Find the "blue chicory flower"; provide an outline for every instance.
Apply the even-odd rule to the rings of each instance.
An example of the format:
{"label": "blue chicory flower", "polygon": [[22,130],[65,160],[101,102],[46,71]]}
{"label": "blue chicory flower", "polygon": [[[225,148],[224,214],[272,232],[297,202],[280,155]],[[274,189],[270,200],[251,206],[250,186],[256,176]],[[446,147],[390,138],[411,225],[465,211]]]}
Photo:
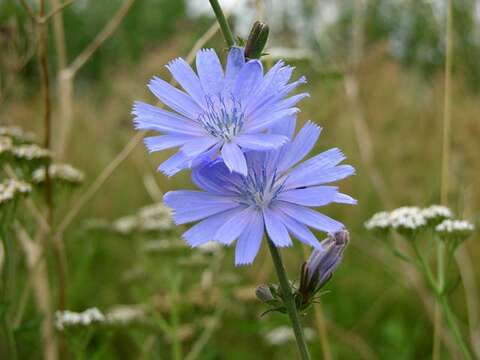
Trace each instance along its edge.
{"label": "blue chicory flower", "polygon": [[215,159],[220,153],[228,169],[246,176],[248,171],[244,152],[250,150],[268,150],[278,148],[288,140],[284,135],[264,133],[266,129],[299,111],[294,105],[309,94],[303,93],[286,98],[288,94],[300,84],[305,82],[305,77],[288,84],[294,69],[279,60],[264,76],[262,63],[258,60],[245,61],[244,48],[234,47],[229,51],[225,73],[215,51],[211,49],[201,49],[196,56],[196,74],[184,59],[179,58],[172,61],[167,65],[168,70],[185,91],[177,89],[160,78],[154,77],[149,84],[150,91],[172,111],[165,110],[142,102],[135,102],[132,113],[135,117],[134,122],[137,129],[158,131],[163,134],[159,136],[147,137],[145,143],[150,152],[159,151],[170,148],[181,147],[178,152],[160,165],[159,170],[170,176],[185,168],[194,166],[206,158]]}
{"label": "blue chicory flower", "polygon": [[355,200],[349,196],[339,192],[336,186],[323,185],[354,175],[354,168],[349,165],[338,165],[346,158],[337,147],[323,152],[301,163],[300,162],[313,148],[319,136],[321,129],[311,122],[307,122],[294,139],[292,135],[295,127],[295,117],[280,122],[270,130],[270,134],[281,134],[292,139],[277,150],[263,151],[247,151],[245,155],[248,171],[247,176],[231,172],[226,164],[221,158],[200,165],[194,168],[192,174],[193,181],[202,191],[185,190],[168,192],[164,197],[165,204],[173,209],[174,222],[181,224],[200,221],[182,235],[191,247],[195,247],[211,240],[230,246],[237,238],[235,257],[235,264],[240,265],[252,263],[259,249],[265,230],[270,238],[278,248],[292,245],[290,234],[304,243],[317,248],[322,247],[308,227],[328,233],[334,233],[344,228],[343,224],[310,208],[335,203],[356,204]]}

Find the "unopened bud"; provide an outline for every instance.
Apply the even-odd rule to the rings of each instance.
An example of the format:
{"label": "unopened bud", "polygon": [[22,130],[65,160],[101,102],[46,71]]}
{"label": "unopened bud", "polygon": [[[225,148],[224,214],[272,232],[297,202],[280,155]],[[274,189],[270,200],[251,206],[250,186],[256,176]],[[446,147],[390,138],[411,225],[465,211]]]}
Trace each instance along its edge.
{"label": "unopened bud", "polygon": [[261,285],[257,287],[256,291],[256,295],[259,300],[265,303],[267,303],[273,300],[274,300],[272,293],[268,285]]}
{"label": "unopened bud", "polygon": [[267,42],[269,33],[269,29],[268,25],[260,21],[256,21],[253,26],[248,37],[247,42],[245,48],[245,57],[248,59],[256,59],[260,58]]}
{"label": "unopened bud", "polygon": [[307,262],[303,265],[302,269],[299,292],[302,296],[302,300],[306,306],[315,295],[330,279],[334,271],[338,266],[342,259],[343,253],[349,241],[349,234],[347,230],[342,230],[334,234],[330,235],[321,243],[322,247],[323,248],[314,250]]}

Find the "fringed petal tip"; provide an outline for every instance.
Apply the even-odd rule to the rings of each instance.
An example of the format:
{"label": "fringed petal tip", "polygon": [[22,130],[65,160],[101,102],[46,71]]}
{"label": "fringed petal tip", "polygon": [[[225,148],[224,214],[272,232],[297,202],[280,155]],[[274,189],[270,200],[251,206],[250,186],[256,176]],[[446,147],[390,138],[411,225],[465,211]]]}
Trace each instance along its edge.
{"label": "fringed petal tip", "polygon": [[254,259],[250,261],[235,261],[235,266],[237,267],[248,266],[252,264],[253,264]]}
{"label": "fringed petal tip", "polygon": [[171,70],[172,65],[175,65],[176,63],[186,61],[182,58],[180,57],[176,57],[178,58],[175,58],[169,61],[165,66],[170,72]]}

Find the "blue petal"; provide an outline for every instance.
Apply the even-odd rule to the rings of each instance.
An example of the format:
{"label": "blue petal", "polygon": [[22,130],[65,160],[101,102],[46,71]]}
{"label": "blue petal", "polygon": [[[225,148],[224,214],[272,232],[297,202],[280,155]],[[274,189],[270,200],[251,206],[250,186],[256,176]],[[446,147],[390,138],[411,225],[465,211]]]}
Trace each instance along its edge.
{"label": "blue petal", "polygon": [[220,143],[217,143],[204,152],[200,154],[193,159],[192,160],[191,167],[193,168],[201,166],[207,163],[210,163],[215,160],[218,156],[221,145]]}
{"label": "blue petal", "polygon": [[289,118],[299,112],[299,108],[291,108],[289,109],[283,110],[272,114],[268,112],[264,113],[261,117],[257,118],[251,118],[245,125],[245,133],[255,133],[266,129],[270,127],[274,124],[279,121],[283,121],[287,118]]}
{"label": "blue petal", "polygon": [[282,172],[293,166],[305,157],[312,149],[317,141],[322,129],[312,122],[308,121],[299,132],[293,141],[286,146],[285,152],[283,157],[280,161],[279,165],[279,172]]}
{"label": "blue petal", "polygon": [[252,263],[256,256],[260,248],[260,247],[264,232],[264,224],[261,212],[257,212],[256,216],[253,216],[250,223],[247,227],[241,234],[236,244],[235,253],[235,265],[247,265]]}
{"label": "blue petal", "polygon": [[275,149],[280,147],[288,141],[288,139],[286,136],[270,134],[245,134],[236,136],[234,140],[236,144],[246,149],[257,150],[261,151]]}
{"label": "blue petal", "polygon": [[316,185],[332,181],[332,178],[338,180],[355,173],[353,167],[345,165],[335,166],[346,158],[344,155],[338,148],[333,148],[317,155],[300,164],[291,171],[285,183],[286,188],[296,188],[306,186]]}
{"label": "blue petal", "polygon": [[296,117],[297,116],[294,115],[287,117],[284,119],[275,123],[269,127],[269,133],[273,134],[277,134],[286,136],[290,139],[292,139],[294,135],[296,126]]}
{"label": "blue petal", "polygon": [[183,153],[187,156],[193,158],[207,151],[214,145],[219,141],[215,139],[210,137],[198,137],[197,139],[190,141],[183,146],[180,150]]}
{"label": "blue petal", "polygon": [[182,224],[199,220],[207,217],[233,208],[238,207],[238,203],[230,197],[211,194],[201,191],[192,191],[185,190],[181,191],[171,191],[164,195],[164,203],[173,210],[173,217],[176,224]]}
{"label": "blue petal", "polygon": [[229,93],[232,91],[236,78],[242,67],[244,66],[245,62],[244,49],[237,47],[232,47],[228,55],[225,76],[224,92]]}
{"label": "blue petal", "polygon": [[276,203],[276,207],[289,216],[293,218],[299,222],[304,224],[315,229],[329,233],[334,233],[344,228],[343,224],[325,215],[315,211],[306,207],[300,206],[294,204],[278,201]]}
{"label": "blue petal", "polygon": [[239,146],[232,142],[226,142],[223,146],[221,152],[225,165],[229,168],[231,172],[235,172],[240,174],[246,176],[248,171],[246,162],[245,157]]}
{"label": "blue petal", "polygon": [[199,76],[205,94],[211,94],[216,95],[220,93],[223,89],[224,83],[224,79],[223,70],[219,59],[217,55],[213,49],[202,49],[197,52],[196,59],[196,64],[197,72]]}
{"label": "blue petal", "polygon": [[192,180],[195,185],[204,190],[209,192],[221,194],[233,195],[237,193],[237,189],[242,186],[241,176],[235,173],[232,174],[223,161],[219,159],[217,160],[194,168],[192,172]]}
{"label": "blue petal", "polygon": [[233,217],[238,215],[243,209],[243,207],[238,207],[211,216],[204,220],[193,226],[187,231],[183,235],[184,238],[190,246],[195,247],[203,244],[213,240],[215,234],[222,225]]}
{"label": "blue petal", "polygon": [[150,152],[160,151],[166,149],[183,145],[184,144],[189,141],[196,139],[197,137],[189,135],[163,135],[159,136],[146,137],[144,140],[146,146]]}
{"label": "blue petal", "polygon": [[151,91],[156,97],[173,110],[185,116],[190,119],[196,119],[202,111],[201,107],[187,94],[171,85],[158,77],[154,77],[150,82],[148,86]]}
{"label": "blue petal", "polygon": [[193,99],[202,107],[206,106],[206,101],[205,94],[203,90],[202,86],[198,77],[187,62],[179,57],[178,59],[173,60],[166,66],[174,78]]}
{"label": "blue petal", "polygon": [[178,172],[184,169],[189,167],[189,163],[190,159],[180,152],[178,152],[165,161],[159,166],[157,170],[162,172],[168,176],[172,176]]}
{"label": "blue petal", "polygon": [[217,231],[215,235],[214,240],[227,245],[231,244],[235,239],[237,239],[250,223],[255,216],[258,216],[258,212],[251,207],[243,209],[237,216],[233,217],[228,221],[223,224]]}
{"label": "blue petal", "polygon": [[353,198],[348,195],[341,193],[337,193],[334,199],[334,202],[339,203],[346,204],[350,204],[354,205],[357,204],[357,200]]}
{"label": "blue petal", "polygon": [[135,116],[134,122],[137,129],[148,130],[153,130],[168,133],[190,135],[198,135],[202,134],[202,129],[194,122],[182,116],[142,102],[136,101],[134,105],[132,112]]}
{"label": "blue petal", "polygon": [[263,68],[261,62],[257,60],[251,60],[245,64],[239,72],[234,85],[232,93],[234,98],[238,100],[244,105],[245,101],[252,93],[256,88],[260,82],[263,76]]}
{"label": "blue petal", "polygon": [[314,207],[327,205],[328,204],[334,202],[338,193],[338,187],[332,186],[317,186],[313,187],[310,187],[299,189],[288,190],[283,192],[278,195],[277,199],[304,206],[310,206]]}
{"label": "blue petal", "polygon": [[269,237],[277,247],[284,247],[291,246],[292,242],[287,230],[280,217],[275,212],[268,208],[264,208],[263,211],[265,226]]}
{"label": "blue petal", "polygon": [[306,169],[302,170],[294,169],[289,175],[285,183],[285,187],[286,189],[302,187],[307,186],[311,186],[328,183],[343,179],[354,174],[355,174],[355,170],[352,166],[348,165],[341,165],[330,168],[324,169],[308,170]]}
{"label": "blue petal", "polygon": [[280,60],[268,71],[256,90],[252,95],[251,101],[249,103],[247,109],[249,112],[251,111],[265,102],[270,98],[280,89],[287,83],[292,73],[293,68],[289,67],[285,67],[283,61]]}
{"label": "blue petal", "polygon": [[272,105],[272,111],[277,111],[281,110],[295,106],[298,102],[307,97],[311,97],[308,93],[302,93],[295,95],[282,100],[277,102],[273,107]]}
{"label": "blue petal", "polygon": [[276,105],[285,97],[298,86],[306,82],[305,78],[301,77],[298,81],[292,83],[281,88],[275,89],[269,96],[265,96],[261,102],[256,102],[254,107],[250,103],[245,112],[247,117],[256,117],[267,112],[270,112],[275,109]]}
{"label": "blue petal", "polygon": [[[321,244],[317,239],[313,233],[308,229],[308,227],[297,221],[293,218],[280,211],[275,212],[281,219],[283,223],[291,234],[293,234],[296,238],[304,243],[317,249],[321,249],[323,248]],[[275,206],[271,207],[275,210]]]}

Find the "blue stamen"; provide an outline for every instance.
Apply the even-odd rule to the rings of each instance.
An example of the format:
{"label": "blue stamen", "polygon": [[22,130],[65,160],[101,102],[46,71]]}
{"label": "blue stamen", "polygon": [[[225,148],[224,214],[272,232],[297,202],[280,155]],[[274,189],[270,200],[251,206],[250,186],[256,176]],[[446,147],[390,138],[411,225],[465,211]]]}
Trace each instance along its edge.
{"label": "blue stamen", "polygon": [[206,98],[207,110],[199,116],[198,120],[205,130],[211,135],[217,138],[220,138],[226,141],[229,141],[240,132],[244,124],[244,113],[240,102],[233,97],[233,94],[228,100],[219,94],[217,97],[207,96]]}

